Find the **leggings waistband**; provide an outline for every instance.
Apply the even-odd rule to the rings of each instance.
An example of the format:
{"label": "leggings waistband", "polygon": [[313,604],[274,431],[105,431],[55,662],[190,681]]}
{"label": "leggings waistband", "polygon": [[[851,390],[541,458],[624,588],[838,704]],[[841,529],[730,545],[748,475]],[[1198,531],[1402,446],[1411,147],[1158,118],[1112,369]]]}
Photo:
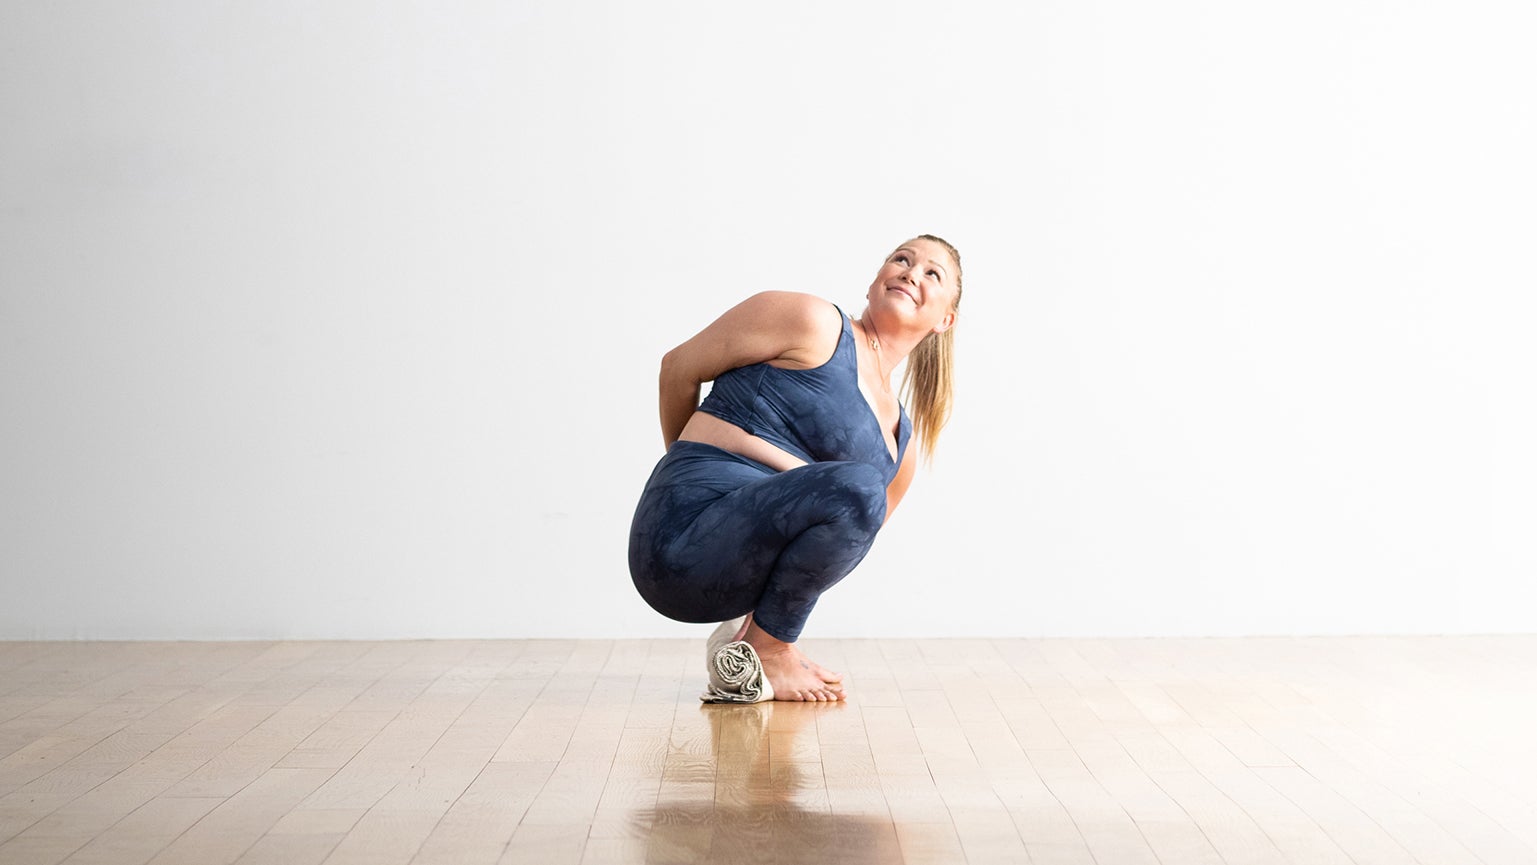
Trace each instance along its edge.
{"label": "leggings waistband", "polygon": [[686,440],[677,440],[670,446],[664,459],[671,461],[675,458],[680,460],[695,459],[732,460],[769,474],[778,474],[779,470],[773,468],[763,463],[708,443]]}

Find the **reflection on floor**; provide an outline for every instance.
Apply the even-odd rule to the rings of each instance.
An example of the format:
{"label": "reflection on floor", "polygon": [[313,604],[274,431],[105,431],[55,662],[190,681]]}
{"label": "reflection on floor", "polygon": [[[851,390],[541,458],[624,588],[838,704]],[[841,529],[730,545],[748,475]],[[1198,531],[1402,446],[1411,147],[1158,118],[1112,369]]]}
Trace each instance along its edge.
{"label": "reflection on floor", "polygon": [[699,641],[445,641],[232,643],[0,643],[0,865],[71,863],[687,863],[691,862],[882,863],[1536,863],[1537,837],[1537,636],[1385,638],[803,641],[809,655],[848,674],[848,704],[703,705],[703,631]]}

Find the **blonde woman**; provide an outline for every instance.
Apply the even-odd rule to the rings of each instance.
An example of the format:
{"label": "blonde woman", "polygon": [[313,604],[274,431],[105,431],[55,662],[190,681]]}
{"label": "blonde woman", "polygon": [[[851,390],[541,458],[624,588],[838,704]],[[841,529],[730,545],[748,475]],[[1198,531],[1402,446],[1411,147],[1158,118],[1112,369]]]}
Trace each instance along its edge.
{"label": "blonde woman", "polygon": [[[662,358],[659,415],[667,451],[648,480],[632,524],[628,559],[634,584],[647,603],[666,617],[685,622],[722,622],[746,615],[734,638],[752,645],[776,700],[842,700],[842,676],[809,661],[795,645],[819,596],[856,567],[910,485],[916,464],[910,441],[915,431],[925,454],[931,454],[948,417],[951,398],[951,348],[961,290],[960,254],[942,238],[923,234],[903,243],[887,256],[866,294],[867,306],[853,319],[827,300],[797,292],[771,291],[751,296]],[[904,382],[912,420],[891,386],[893,369],[908,360]],[[702,404],[698,396],[705,381],[715,383]]]}

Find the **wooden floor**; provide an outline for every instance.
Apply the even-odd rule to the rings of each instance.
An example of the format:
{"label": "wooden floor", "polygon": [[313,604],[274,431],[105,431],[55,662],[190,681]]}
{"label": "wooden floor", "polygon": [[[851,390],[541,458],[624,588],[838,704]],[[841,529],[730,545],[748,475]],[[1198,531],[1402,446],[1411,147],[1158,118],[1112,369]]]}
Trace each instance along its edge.
{"label": "wooden floor", "polygon": [[1255,639],[802,641],[811,656],[849,675],[850,703],[815,705],[704,706],[696,700],[703,683],[703,631],[698,641],[455,641],[227,643],[0,643],[0,864],[75,863],[601,863],[608,862],[877,863],[1397,863],[1515,865],[1537,861],[1537,636]]}

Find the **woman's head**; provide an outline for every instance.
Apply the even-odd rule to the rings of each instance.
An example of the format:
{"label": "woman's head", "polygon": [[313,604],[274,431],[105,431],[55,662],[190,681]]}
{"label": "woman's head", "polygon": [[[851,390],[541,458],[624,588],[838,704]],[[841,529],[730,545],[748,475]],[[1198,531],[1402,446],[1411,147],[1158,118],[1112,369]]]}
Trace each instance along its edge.
{"label": "woman's head", "polygon": [[961,292],[961,269],[959,253],[950,243],[936,236],[923,234],[904,242],[889,254],[867,291],[867,298],[880,319],[892,314],[907,327],[941,333],[953,326]]}
{"label": "woman's head", "polygon": [[890,254],[867,295],[873,307],[879,302],[884,309],[922,330],[929,331],[908,356],[902,384],[912,413],[915,434],[929,458],[950,415],[953,397],[954,326],[962,293],[962,273],[959,253],[953,245],[938,236],[922,234],[902,244]]}
{"label": "woman's head", "polygon": [[959,252],[952,244],[940,237],[928,234],[922,234],[908,241],[906,245],[917,243],[928,243],[943,249],[949,260],[954,266],[953,276],[954,298],[952,302],[952,307],[958,307],[960,299],[962,284],[962,270]]}

